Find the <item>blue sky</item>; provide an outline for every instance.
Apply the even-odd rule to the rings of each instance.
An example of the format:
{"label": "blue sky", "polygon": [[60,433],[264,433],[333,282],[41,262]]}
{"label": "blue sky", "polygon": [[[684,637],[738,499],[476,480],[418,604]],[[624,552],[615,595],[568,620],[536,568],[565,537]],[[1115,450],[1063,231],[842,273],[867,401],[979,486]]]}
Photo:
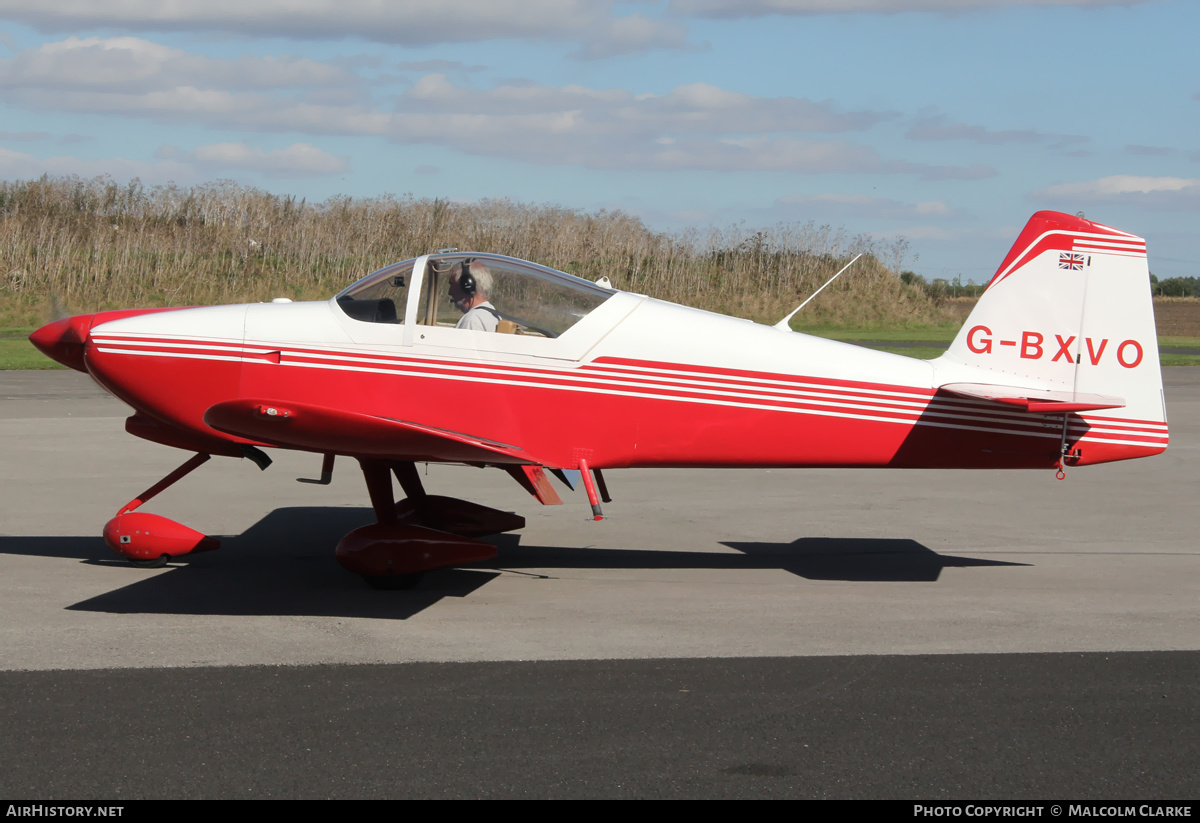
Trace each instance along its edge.
{"label": "blue sky", "polygon": [[1042,207],[1077,212],[1148,238],[1152,271],[1160,277],[1200,275],[1197,218],[1200,214],[1200,62],[1193,55],[1199,5],[1179,0],[740,0],[450,0],[390,3],[349,0],[0,0],[0,178],[21,179],[48,173],[192,184],[222,178],[318,200],[332,195],[503,198],[590,210],[623,209],[662,229],[817,221],[884,238],[906,237],[911,267],[928,276],[987,280],[1028,216]]}

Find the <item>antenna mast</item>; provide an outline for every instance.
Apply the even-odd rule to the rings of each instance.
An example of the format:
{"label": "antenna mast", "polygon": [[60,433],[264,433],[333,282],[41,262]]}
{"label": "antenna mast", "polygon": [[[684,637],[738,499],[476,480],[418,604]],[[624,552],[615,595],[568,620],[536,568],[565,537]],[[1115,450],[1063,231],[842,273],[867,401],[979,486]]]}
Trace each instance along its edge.
{"label": "antenna mast", "polygon": [[808,298],[789,314],[773,327],[785,331],[790,331],[790,319],[852,265],[862,256],[862,252],[856,256]]}

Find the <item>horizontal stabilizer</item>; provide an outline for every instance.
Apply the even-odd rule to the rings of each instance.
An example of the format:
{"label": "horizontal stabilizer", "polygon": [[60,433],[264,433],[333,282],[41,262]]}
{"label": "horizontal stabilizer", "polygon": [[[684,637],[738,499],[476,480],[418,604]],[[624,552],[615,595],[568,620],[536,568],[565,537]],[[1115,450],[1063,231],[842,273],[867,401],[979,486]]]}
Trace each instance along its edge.
{"label": "horizontal stabilizer", "polygon": [[362,414],[295,402],[280,402],[258,399],[238,399],[215,404],[204,413],[204,422],[214,429],[282,447],[366,457],[383,457],[400,460],[415,461],[504,464],[538,464],[519,447],[462,433],[384,417]]}
{"label": "horizontal stabilizer", "polygon": [[1123,398],[1091,394],[975,383],[951,383],[940,386],[940,390],[960,397],[985,400],[1004,404],[1012,409],[1034,413],[1059,413],[1121,408],[1126,404]]}

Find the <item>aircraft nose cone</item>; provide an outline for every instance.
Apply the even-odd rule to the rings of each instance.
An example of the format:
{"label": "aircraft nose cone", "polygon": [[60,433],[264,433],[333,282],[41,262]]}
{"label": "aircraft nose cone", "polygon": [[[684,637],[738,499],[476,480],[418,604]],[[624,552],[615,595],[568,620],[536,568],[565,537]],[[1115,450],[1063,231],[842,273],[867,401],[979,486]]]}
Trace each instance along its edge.
{"label": "aircraft nose cone", "polygon": [[31,343],[50,358],[71,368],[83,372],[87,371],[84,359],[85,344],[94,318],[92,314],[75,316],[50,323],[34,331],[29,337]]}

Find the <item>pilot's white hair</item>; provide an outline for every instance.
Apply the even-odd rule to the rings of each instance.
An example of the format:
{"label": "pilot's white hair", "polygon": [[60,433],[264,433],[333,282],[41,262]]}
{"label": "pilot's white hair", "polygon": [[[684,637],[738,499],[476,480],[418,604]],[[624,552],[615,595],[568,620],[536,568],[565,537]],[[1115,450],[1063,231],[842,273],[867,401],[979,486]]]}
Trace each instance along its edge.
{"label": "pilot's white hair", "polygon": [[[489,269],[483,262],[477,261],[472,261],[469,266],[469,272],[474,279],[476,284],[475,294],[490,295],[494,282],[493,276]],[[459,270],[459,277],[461,277],[462,268],[460,263]]]}

